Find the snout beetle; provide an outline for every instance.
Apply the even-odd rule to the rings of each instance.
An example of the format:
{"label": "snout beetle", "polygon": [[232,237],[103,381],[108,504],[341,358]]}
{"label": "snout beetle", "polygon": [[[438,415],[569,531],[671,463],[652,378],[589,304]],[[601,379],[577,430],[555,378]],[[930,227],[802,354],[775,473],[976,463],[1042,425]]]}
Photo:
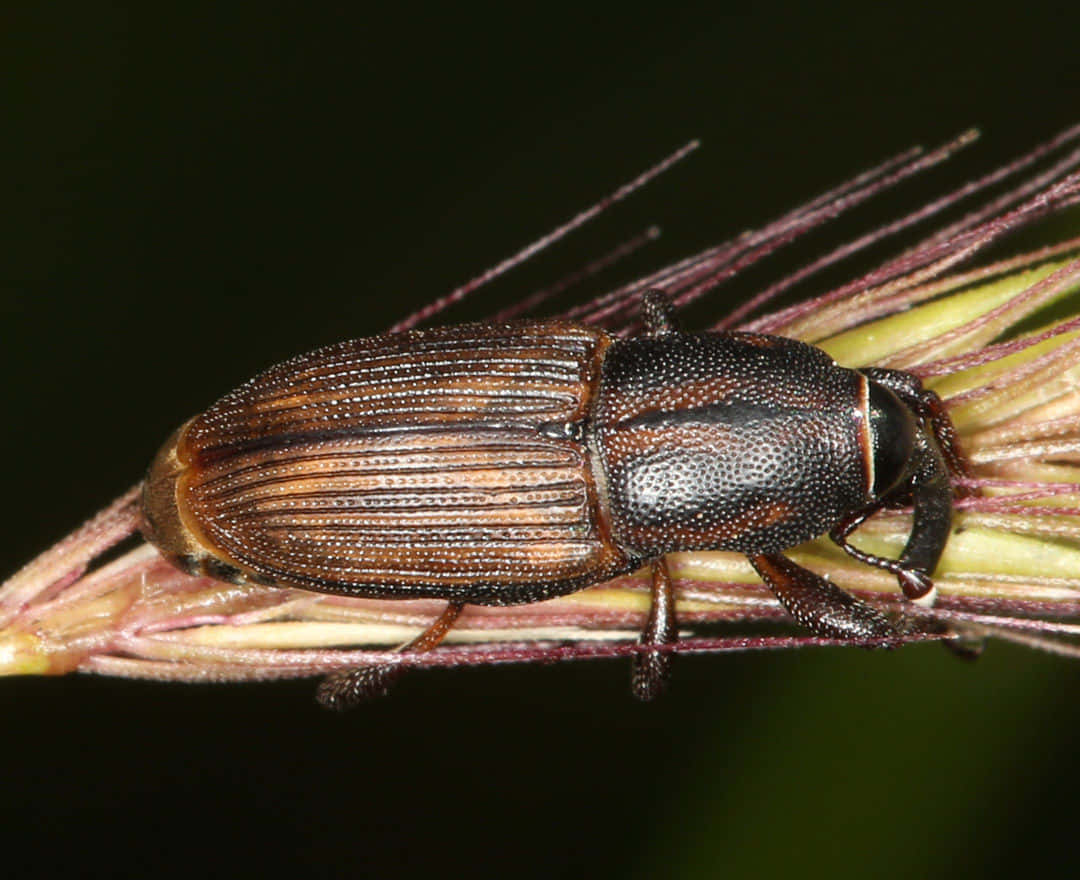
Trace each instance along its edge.
{"label": "snout beetle", "polygon": [[[143,532],[149,541],[187,572],[225,580],[380,598],[438,597],[449,603],[439,619],[401,650],[426,651],[438,645],[466,604],[503,605],[543,601],[652,565],[652,608],[640,641],[654,648],[676,639],[674,601],[665,553],[723,549],[743,553],[794,619],[817,635],[848,639],[886,638],[899,632],[885,615],[783,556],[784,550],[826,533],[853,557],[893,573],[909,600],[925,596],[950,531],[952,498],[949,474],[966,471],[954,430],[939,398],[908,373],[882,369],[845,369],[815,346],[782,337],[735,332],[689,334],[679,329],[663,292],[649,291],[642,302],[643,335],[617,340],[600,329],[560,321],[462,325],[348,341],[293,358],[253,378],[180,427],[150,466],[143,493]],[[897,561],[870,555],[846,543],[850,533],[877,510],[909,503],[915,508],[911,536]],[[320,702],[339,709],[384,691],[401,667],[379,666],[332,674],[319,687]],[[633,690],[642,699],[654,697],[667,681],[668,652],[646,650],[634,659]]]}

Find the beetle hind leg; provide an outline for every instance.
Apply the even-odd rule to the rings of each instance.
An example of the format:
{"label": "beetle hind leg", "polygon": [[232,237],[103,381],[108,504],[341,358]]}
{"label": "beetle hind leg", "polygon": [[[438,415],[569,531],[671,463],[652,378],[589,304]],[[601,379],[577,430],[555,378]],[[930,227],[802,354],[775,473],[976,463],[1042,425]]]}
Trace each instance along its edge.
{"label": "beetle hind leg", "polygon": [[[639,639],[640,645],[651,646],[670,644],[677,640],[674,593],[670,575],[664,557],[652,562],[652,593],[649,617]],[[666,689],[670,674],[671,653],[653,650],[634,655],[632,666],[631,686],[633,695],[639,700],[648,701],[655,699]]]}
{"label": "beetle hind leg", "polygon": [[900,636],[900,631],[883,613],[863,602],[816,574],[794,563],[778,552],[748,557],[751,564],[795,621],[817,635],[828,638],[858,640],[881,639]]}
{"label": "beetle hind leg", "polygon": [[[338,711],[344,711],[372,699],[385,696],[391,686],[403,673],[406,667],[401,664],[386,664],[339,671],[326,676],[317,688],[316,699],[323,707]],[[440,615],[424,632],[398,649],[401,652],[422,653],[432,650],[444,639],[463,610],[464,602],[449,602],[446,608]]]}

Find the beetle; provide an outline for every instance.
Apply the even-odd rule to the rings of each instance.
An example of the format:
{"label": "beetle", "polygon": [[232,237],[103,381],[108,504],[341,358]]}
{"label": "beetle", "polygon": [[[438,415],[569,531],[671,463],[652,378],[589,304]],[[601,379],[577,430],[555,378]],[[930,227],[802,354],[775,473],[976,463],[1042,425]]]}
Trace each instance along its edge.
{"label": "beetle", "polygon": [[[951,474],[967,473],[955,431],[940,399],[910,373],[876,368],[844,369],[817,347],[784,337],[742,332],[684,333],[664,292],[652,289],[642,297],[642,334],[621,340],[597,328],[559,321],[464,325],[402,332],[343,342],[280,363],[235,389],[173,433],[151,464],[142,492],[143,535],[184,571],[227,581],[289,587],[360,597],[445,599],[447,608],[430,627],[400,650],[424,652],[438,645],[466,604],[507,605],[545,600],[651,565],[652,605],[633,666],[632,691],[643,700],[659,694],[667,680],[669,652],[661,647],[676,640],[675,604],[665,555],[678,551],[721,550],[742,552],[795,621],[820,636],[856,640],[888,639],[902,632],[886,615],[783,556],[783,551],[826,533],[855,558],[893,573],[908,600],[926,598],[952,525]],[[905,548],[896,561],[863,552],[846,542],[852,531],[878,509],[912,504],[913,522]],[[402,666],[386,665],[333,673],[319,686],[319,702],[339,709],[384,692]]]}

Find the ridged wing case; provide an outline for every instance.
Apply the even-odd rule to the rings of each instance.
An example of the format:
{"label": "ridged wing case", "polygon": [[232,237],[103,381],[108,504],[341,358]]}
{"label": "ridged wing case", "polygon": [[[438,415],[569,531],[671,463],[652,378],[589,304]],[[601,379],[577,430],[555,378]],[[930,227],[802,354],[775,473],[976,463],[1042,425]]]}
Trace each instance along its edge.
{"label": "ridged wing case", "polygon": [[558,594],[627,570],[632,563],[610,542],[600,516],[591,461],[583,440],[557,436],[547,426],[579,422],[589,414],[608,337],[600,331],[560,322],[512,325],[477,324],[359,339],[324,348],[275,366],[224,397],[186,427],[176,448],[183,469],[175,491],[183,520],[200,531],[200,543],[263,582],[360,595],[433,596],[504,605]]}

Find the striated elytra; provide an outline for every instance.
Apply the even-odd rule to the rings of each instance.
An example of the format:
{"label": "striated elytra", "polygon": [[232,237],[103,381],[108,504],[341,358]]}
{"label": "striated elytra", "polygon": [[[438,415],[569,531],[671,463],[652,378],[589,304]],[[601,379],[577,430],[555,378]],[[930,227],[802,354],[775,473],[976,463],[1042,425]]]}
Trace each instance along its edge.
{"label": "striated elytra", "polygon": [[[949,474],[966,472],[952,426],[939,399],[910,374],[890,370],[841,368],[817,347],[786,338],[746,333],[686,333],[677,328],[665,295],[652,290],[643,297],[643,335],[622,341],[594,328],[559,321],[463,325],[348,341],[293,358],[253,378],[183,425],[166,443],[150,467],[143,494],[143,534],[183,570],[219,579],[378,598],[438,597],[449,603],[439,619],[403,651],[435,648],[465,604],[503,605],[538,601],[580,589],[652,563],[654,604],[641,641],[654,647],[675,640],[674,602],[664,556],[670,552],[717,549],[743,552],[794,619],[821,636],[857,639],[886,638],[899,632],[883,614],[787,559],[781,551],[827,532],[854,557],[894,573],[909,600],[924,597],[949,533],[953,501]],[[846,543],[857,525],[881,508],[911,503],[915,510],[910,538],[897,561],[873,556]],[[400,667],[384,666],[333,674],[319,688],[320,701],[339,709],[384,691]],[[666,682],[668,653],[657,650],[635,657],[633,684],[639,698],[654,697]]]}

